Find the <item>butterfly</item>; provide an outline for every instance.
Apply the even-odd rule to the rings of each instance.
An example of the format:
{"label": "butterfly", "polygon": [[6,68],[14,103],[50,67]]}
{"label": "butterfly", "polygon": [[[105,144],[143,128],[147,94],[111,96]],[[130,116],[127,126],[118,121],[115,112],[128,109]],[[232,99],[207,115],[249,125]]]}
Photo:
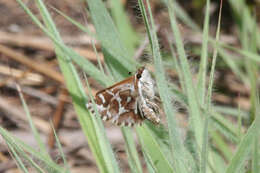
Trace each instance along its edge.
{"label": "butterfly", "polygon": [[[142,124],[143,120],[147,119],[148,120],[155,124],[160,124],[159,110],[159,106],[155,102],[156,97],[154,88],[155,84],[149,72],[145,67],[140,67],[134,75],[126,79],[96,93],[94,100],[97,110],[101,117],[105,121],[112,121],[114,124],[122,126],[132,126],[137,124],[140,125]],[[86,104],[87,109],[94,114],[95,112],[95,105],[91,101]]]}

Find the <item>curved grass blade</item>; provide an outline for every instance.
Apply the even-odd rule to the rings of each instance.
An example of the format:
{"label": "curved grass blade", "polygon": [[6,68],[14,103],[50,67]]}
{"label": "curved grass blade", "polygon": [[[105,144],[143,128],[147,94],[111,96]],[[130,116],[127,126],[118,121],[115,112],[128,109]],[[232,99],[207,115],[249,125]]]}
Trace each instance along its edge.
{"label": "curved grass blade", "polygon": [[[94,0],[88,0],[91,16],[96,29],[98,38],[102,45],[102,50],[105,57],[105,61],[113,75],[116,80],[120,80],[126,77],[129,71],[134,71],[137,63],[127,54],[129,54],[126,49],[122,43],[115,27],[112,20],[103,4],[100,0],[92,1]],[[126,145],[126,149],[128,154],[128,160],[131,168],[135,170],[134,172],[142,172],[142,169],[135,146],[134,145],[134,141],[133,137],[130,133],[130,131],[123,127],[121,131],[124,137]],[[106,83],[106,87],[107,86],[112,83]],[[124,68],[124,66],[127,67],[128,68]]]}
{"label": "curved grass blade", "polygon": [[[258,115],[248,130],[246,134],[241,141],[238,147],[236,152],[228,166],[225,172],[227,173],[231,173],[238,172],[244,162],[248,157],[248,155],[253,148],[253,144],[255,140],[256,136],[257,137],[259,138],[260,126],[260,116]],[[259,107],[259,104],[258,105]],[[258,112],[259,114],[259,111]]]}
{"label": "curved grass blade", "polygon": [[122,41],[126,47],[131,57],[134,55],[135,46],[137,45],[138,41],[138,37],[136,33],[133,29],[129,20],[129,19],[124,11],[123,3],[118,0],[111,0],[111,13],[114,19],[120,35],[120,38],[122,38]]}
{"label": "curved grass blade", "polygon": [[203,105],[205,104],[206,83],[207,68],[208,58],[208,42],[209,28],[210,4],[210,0],[207,0],[206,3],[206,10],[204,22],[203,27],[203,35],[202,40],[203,38],[202,45],[201,56],[200,61],[200,65],[199,70],[197,87],[199,100],[200,100],[200,104]]}
{"label": "curved grass blade", "polygon": [[66,158],[64,153],[62,149],[62,146],[60,142],[56,132],[54,126],[52,122],[50,122],[54,136],[57,143],[58,149],[59,149],[59,153],[60,153],[63,160],[63,164],[65,165],[66,169],[67,170],[63,173],[70,173],[69,166]]}
{"label": "curved grass blade", "polygon": [[40,137],[39,133],[34,124],[32,120],[32,118],[30,112],[26,103],[23,96],[21,89],[19,85],[16,85],[18,93],[19,93],[20,100],[22,101],[22,104],[26,114],[28,120],[35,139],[36,139],[38,146],[40,150],[39,152],[40,152],[48,158],[51,159],[48,153],[47,149],[43,143]]}
{"label": "curved grass blade", "polygon": [[151,132],[149,132],[149,128],[144,124],[143,127],[139,127],[136,129],[138,133],[137,132],[141,145],[142,145],[142,149],[147,155],[148,156],[151,163],[152,167],[154,167],[156,173],[156,170],[160,172],[169,173],[175,172],[174,171],[169,161],[160,149],[160,147],[153,136],[151,136]]}
{"label": "curved grass blade", "polygon": [[[1,127],[0,128],[0,133],[9,144],[10,145],[12,146],[15,151],[16,149],[16,153],[21,155],[21,157],[29,162],[35,169],[39,170],[39,172],[43,172],[39,165],[32,160],[31,158],[33,155],[33,158],[44,165],[45,169],[52,170],[58,172],[64,172],[63,168],[62,168],[57,164],[52,161],[49,157],[42,153],[34,149],[23,142],[19,139],[11,135],[11,134]],[[28,152],[30,155],[29,157],[27,154]]]}
{"label": "curved grass blade", "polygon": [[136,149],[134,139],[131,130],[128,128],[123,128],[121,129],[125,140],[126,148],[127,152],[128,160],[132,173],[143,173],[141,163],[139,159],[137,150]]}
{"label": "curved grass blade", "polygon": [[[56,52],[58,56],[58,60],[61,68],[62,73],[64,74],[66,83],[73,100],[74,107],[76,111],[80,121],[83,131],[88,139],[89,145],[96,159],[100,172],[119,172],[119,168],[115,163],[115,158],[112,151],[111,147],[105,144],[108,140],[103,136],[99,134],[103,134],[102,133],[100,128],[94,125],[96,120],[95,117],[91,116],[88,112],[85,107],[86,97],[82,86],[79,78],[74,67],[69,58],[67,54],[64,54],[64,51],[60,49],[56,43]],[[49,29],[45,32],[49,34],[47,35],[51,35],[59,42],[57,43],[62,43],[61,39],[51,18],[47,10],[42,1],[38,0],[37,3],[39,9],[42,15],[44,21],[48,28]],[[33,16],[34,21],[37,21],[37,19],[29,10],[23,3],[21,0],[17,0],[31,17]],[[101,144],[103,144],[101,148]]]}
{"label": "curved grass blade", "polygon": [[61,15],[70,22],[77,27],[82,31],[86,33],[90,36],[95,38],[97,37],[95,33],[91,32],[90,29],[87,29],[89,28],[76,21],[70,17],[66,15],[66,14],[54,7],[50,7],[52,8],[59,14]]}
{"label": "curved grass blade", "polygon": [[200,116],[200,110],[193,85],[191,74],[186,54],[184,50],[184,45],[183,45],[181,36],[178,27],[175,15],[174,6],[174,2],[170,0],[167,0],[167,5],[169,13],[171,24],[171,26],[176,42],[177,51],[179,55],[181,68],[184,79],[185,86],[187,94],[188,102],[189,103],[190,121],[192,126],[192,130],[193,128],[195,133],[195,138],[198,144],[198,146],[202,146],[203,124],[203,122]]}
{"label": "curved grass blade", "polygon": [[[219,15],[217,28],[216,37],[216,44],[214,47],[212,64],[211,65],[210,76],[208,89],[206,103],[206,109],[209,111],[211,108],[211,101],[212,93],[214,78],[215,69],[217,57],[218,49],[218,45],[220,32],[220,28],[222,9],[222,3],[223,1],[221,0],[220,3]],[[204,134],[202,146],[201,165],[201,173],[206,173],[207,164],[208,160],[208,126],[210,118],[210,115],[205,113],[206,119],[205,118]],[[204,77],[206,77],[205,75]]]}
{"label": "curved grass blade", "polygon": [[[70,61],[72,60],[78,65],[88,74],[98,81],[100,83],[103,85],[105,85],[104,78],[106,78],[106,76],[91,63],[85,58],[79,55],[73,50],[65,45],[61,40],[56,38],[54,34],[48,31],[36,17],[27,7],[21,0],[16,0],[24,10],[31,18],[34,23],[47,35],[49,36],[51,40],[55,43],[55,45],[63,51],[66,56],[62,57],[63,59],[63,61],[67,61],[71,63]],[[67,55],[67,59],[65,58]],[[109,78],[106,80],[110,80]]]}
{"label": "curved grass blade", "polygon": [[6,141],[6,143],[10,151],[9,151],[11,156],[14,158],[16,164],[20,169],[21,170],[25,173],[29,173],[29,172],[25,165],[22,161],[18,154],[15,150],[13,146],[6,140],[4,136],[3,137]]}
{"label": "curved grass blade", "polygon": [[[118,68],[116,69],[124,69],[124,71],[131,71],[135,70],[135,65],[136,65],[135,61],[131,58],[127,50],[122,43],[118,32],[114,24],[114,23],[101,0],[86,0],[90,9],[91,17],[96,29],[98,39],[101,43],[105,59],[113,59],[113,62],[117,61]],[[118,74],[120,74],[119,71]]]}
{"label": "curved grass blade", "polygon": [[[163,105],[165,113],[167,117],[167,120],[169,131],[170,146],[171,158],[173,161],[173,165],[176,172],[186,172],[190,169],[183,163],[188,163],[192,170],[195,164],[194,164],[192,159],[187,151],[183,146],[180,136],[180,132],[177,128],[177,124],[175,120],[175,111],[171,103],[171,99],[169,96],[169,90],[167,80],[166,80],[163,66],[159,46],[152,14],[151,11],[149,1],[146,1],[147,6],[148,10],[149,19],[148,19],[143,1],[139,0],[139,5],[144,18],[145,23],[152,51],[152,53],[155,65],[155,76],[159,92]],[[150,156],[153,160],[152,156]]]}

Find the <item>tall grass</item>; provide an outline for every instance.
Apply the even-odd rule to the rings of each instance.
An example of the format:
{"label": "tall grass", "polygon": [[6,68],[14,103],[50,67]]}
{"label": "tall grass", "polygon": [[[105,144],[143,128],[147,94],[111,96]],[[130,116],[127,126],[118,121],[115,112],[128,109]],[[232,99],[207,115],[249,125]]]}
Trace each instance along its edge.
{"label": "tall grass", "polygon": [[[206,1],[205,17],[203,30],[196,24],[174,0],[165,0],[161,1],[166,5],[169,15],[169,21],[176,45],[177,58],[174,54],[170,61],[175,65],[169,68],[176,71],[181,79],[181,89],[175,87],[167,80],[165,60],[160,51],[154,19],[149,0],[138,0],[139,7],[143,18],[148,38],[155,71],[154,74],[162,104],[163,109],[166,116],[167,124],[158,126],[145,122],[143,126],[132,129],[124,127],[121,130],[125,141],[129,164],[132,172],[144,172],[139,156],[143,155],[148,172],[174,172],[178,173],[189,172],[224,172],[228,173],[250,171],[255,173],[259,172],[258,154],[260,124],[259,109],[259,99],[257,87],[257,80],[259,57],[256,52],[260,47],[259,29],[257,28],[256,20],[252,18],[246,5],[240,1],[228,0],[236,16],[237,26],[240,32],[240,39],[242,46],[240,50],[219,41],[219,37],[221,25],[221,16],[219,19],[217,36],[213,39],[209,34],[210,12],[210,0]],[[86,96],[77,72],[75,68],[75,63],[87,74],[96,80],[105,87],[126,77],[129,71],[133,71],[142,64],[132,58],[134,54],[135,47],[139,40],[138,35],[129,22],[126,14],[116,0],[112,0],[112,17],[101,0],[86,0],[88,5],[92,21],[96,30],[96,34],[91,33],[88,29],[59,11],[63,16],[85,32],[92,35],[100,42],[106,65],[111,74],[105,74],[102,68],[97,67],[64,44],[48,10],[42,0],[34,0],[41,15],[42,23],[21,0],[16,0],[37,26],[53,41],[58,61],[80,123],[96,162],[99,172],[121,172],[112,148],[106,136],[104,127],[99,117],[91,115],[85,107],[85,102],[93,97]],[[21,99],[33,133],[40,149],[40,153],[25,144],[0,126],[0,133],[4,138],[13,157],[21,171],[28,172],[28,164],[38,172],[70,172],[64,155],[64,166],[60,166],[51,159],[32,122],[30,113],[20,92]],[[249,113],[236,108],[213,105],[211,96],[213,92],[214,71],[218,68],[216,64],[216,60],[226,62],[226,68],[230,69],[244,84],[251,87],[250,97],[251,109]],[[197,82],[194,82],[190,66],[179,29],[177,19],[181,21],[194,31],[202,33],[201,63],[200,63]],[[173,98],[177,99],[188,111],[189,118],[188,135],[184,136],[178,125],[178,120],[176,116],[177,111],[172,102]],[[248,119],[250,115],[251,123],[246,133],[236,131],[242,119]],[[137,134],[142,153],[138,153],[133,137],[135,131]],[[239,54],[242,58],[236,61],[229,52],[231,50]],[[226,115],[230,115],[238,119],[238,125],[234,125]],[[212,64],[208,63],[212,55],[208,48],[210,46],[214,47]],[[250,167],[245,170],[244,166],[247,159],[252,160]],[[229,142],[236,146],[236,152],[232,151]],[[40,159],[40,164],[32,158]],[[210,79],[209,86],[207,79],[208,74]],[[172,52],[176,51],[172,47]],[[211,70],[209,74],[208,66]]]}

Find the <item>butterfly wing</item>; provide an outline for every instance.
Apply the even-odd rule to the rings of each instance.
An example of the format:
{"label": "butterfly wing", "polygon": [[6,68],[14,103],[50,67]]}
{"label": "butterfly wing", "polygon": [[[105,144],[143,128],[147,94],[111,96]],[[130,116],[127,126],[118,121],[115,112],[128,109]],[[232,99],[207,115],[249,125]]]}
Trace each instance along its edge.
{"label": "butterfly wing", "polygon": [[[143,121],[142,117],[138,114],[137,105],[136,95],[134,89],[134,88],[130,82],[126,82],[103,90],[97,93],[95,97],[95,101],[97,109],[102,119],[107,121],[111,120],[113,124],[120,125],[131,126],[135,124],[139,124]],[[92,113],[96,112],[94,110],[93,104],[89,102],[86,106]]]}
{"label": "butterfly wing", "polygon": [[[118,92],[118,97],[113,98],[118,101],[119,107],[117,114],[114,114],[116,115],[112,117],[112,123],[123,126],[132,126],[135,124],[142,124],[140,123],[144,120],[143,119],[139,114],[137,106],[137,98],[136,96],[131,89],[126,89],[128,90],[122,90]],[[114,102],[113,100],[112,103]],[[118,99],[119,98],[121,99]]]}

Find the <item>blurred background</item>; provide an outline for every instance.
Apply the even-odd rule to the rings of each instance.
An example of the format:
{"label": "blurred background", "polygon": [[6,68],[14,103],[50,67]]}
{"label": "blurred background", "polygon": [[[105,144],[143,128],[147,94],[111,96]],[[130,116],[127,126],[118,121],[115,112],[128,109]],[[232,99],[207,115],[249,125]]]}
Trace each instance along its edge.
{"label": "blurred background", "polygon": [[[81,130],[69,96],[66,89],[63,77],[59,69],[53,46],[51,42],[31,20],[15,0],[0,0],[0,119],[0,126],[6,128],[13,134],[32,146],[36,145],[17,91],[16,82],[20,85],[34,121],[49,149],[52,156],[59,162],[61,158],[58,153],[49,121],[53,121],[72,171],[76,173],[85,172],[86,168],[90,172],[98,172],[95,162],[88,147],[84,135]],[[215,106],[225,106],[231,108],[239,108],[244,117],[242,126],[246,128],[254,119],[250,115],[251,108],[250,91],[251,87],[241,78],[240,71],[246,74],[243,57],[232,51],[227,51],[239,68],[238,72],[233,69],[229,61],[220,57],[217,61],[214,86],[213,102]],[[55,11],[53,7],[61,11],[80,23],[88,26],[94,32],[86,3],[80,0],[55,0],[44,0],[49,9],[65,43],[95,64],[98,64],[91,42],[95,43],[103,64],[103,58],[98,41],[81,31],[70,22]],[[137,0],[118,0],[128,17],[133,32],[137,32],[140,37],[136,38],[125,38],[130,39],[137,43],[134,49],[134,58],[141,62],[146,63],[150,70],[153,71],[149,49],[148,39],[145,33],[145,28],[138,5]],[[176,71],[172,70],[167,60],[171,55],[169,40],[174,40],[171,31],[167,9],[161,0],[151,0],[153,14],[157,27],[157,33],[159,38],[161,51],[164,59],[169,81],[178,85],[179,81]],[[234,1],[225,0],[223,4],[220,41],[224,43],[239,49],[243,46],[240,39],[241,25],[241,14],[235,9]],[[192,71],[197,73],[199,65],[202,39],[200,31],[180,21],[179,25]],[[107,129],[108,137],[111,142],[116,153],[121,167],[124,172],[129,172],[129,167],[126,158],[122,136],[119,128],[108,123],[104,123]],[[191,19],[195,26],[202,29],[204,20],[205,0],[179,0],[178,3]],[[9,153],[2,138],[0,138],[0,172],[13,173],[18,172],[15,163]],[[214,39],[219,13],[220,0],[212,0],[210,8],[210,34]],[[260,8],[260,0],[248,0],[244,2],[257,22],[257,27],[259,30]],[[186,111],[177,103],[179,110],[179,127],[185,129],[187,125]],[[103,88],[98,83],[90,78],[90,83],[93,93]],[[38,13],[37,8],[32,0],[26,0],[26,4],[34,13]],[[114,18],[113,5],[110,0],[104,2]],[[231,116],[231,122],[236,122]],[[255,75],[259,76],[259,70]],[[174,41],[170,44],[174,46]],[[260,85],[256,85],[257,90]],[[79,72],[83,74],[80,68]]]}

